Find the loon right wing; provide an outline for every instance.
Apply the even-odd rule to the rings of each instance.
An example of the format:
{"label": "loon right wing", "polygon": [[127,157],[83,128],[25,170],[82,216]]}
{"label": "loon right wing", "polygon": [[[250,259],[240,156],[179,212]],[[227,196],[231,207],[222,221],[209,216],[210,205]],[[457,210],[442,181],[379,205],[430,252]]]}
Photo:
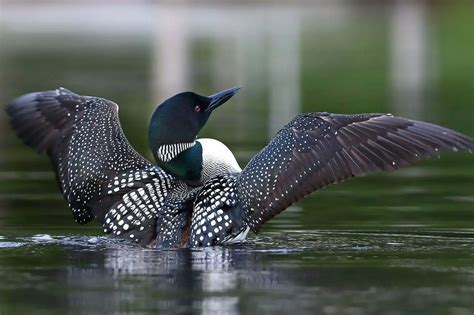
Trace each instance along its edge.
{"label": "loon right wing", "polygon": [[138,237],[149,238],[143,235],[144,226],[157,211],[168,189],[175,179],[157,167],[153,166],[133,149],[123,133],[118,116],[118,106],[113,102],[102,98],[78,95],[64,88],[60,88],[55,90],[26,94],[8,104],[7,109],[12,125],[23,142],[40,152],[46,152],[52,162],[61,191],[71,210],[77,223],[85,224],[95,217],[103,224],[106,232],[117,233],[123,229],[124,223],[129,228],[122,234],[128,237],[137,230],[134,239]]}
{"label": "loon right wing", "polygon": [[201,246],[218,244],[234,238],[249,227],[257,233],[262,224],[308,194],[331,184],[378,171],[391,171],[439,154],[439,150],[468,151],[474,149],[474,139],[443,127],[423,122],[382,114],[343,115],[326,113],[310,113],[298,116],[285,126],[265,148],[252,159],[240,174],[230,174],[218,177],[206,184],[197,198],[193,215],[193,233],[197,234],[191,241],[191,246]]}
{"label": "loon right wing", "polygon": [[474,139],[449,129],[429,123],[393,116],[389,114],[366,114],[348,115],[325,113],[310,113],[298,116],[285,126],[267,146],[249,162],[239,179],[239,190],[241,194],[242,205],[246,213],[245,219],[253,231],[257,232],[262,224],[298,200],[314,191],[335,183],[354,177],[360,177],[378,171],[390,171],[413,164],[421,160],[438,155],[440,150],[461,151],[471,151],[474,147]]}

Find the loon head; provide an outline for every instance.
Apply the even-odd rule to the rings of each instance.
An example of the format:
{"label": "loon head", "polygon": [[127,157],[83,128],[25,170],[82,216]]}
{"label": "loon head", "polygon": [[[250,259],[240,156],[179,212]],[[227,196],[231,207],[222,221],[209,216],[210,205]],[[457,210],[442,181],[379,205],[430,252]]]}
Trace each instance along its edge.
{"label": "loon head", "polygon": [[158,165],[171,174],[190,183],[198,182],[202,171],[202,149],[201,144],[195,141],[198,133],[206,123],[213,110],[223,104],[241,89],[237,87],[233,87],[209,96],[202,96],[192,92],[186,92],[180,93],[166,100],[158,106],[153,114],[150,122],[148,135],[150,148]]}

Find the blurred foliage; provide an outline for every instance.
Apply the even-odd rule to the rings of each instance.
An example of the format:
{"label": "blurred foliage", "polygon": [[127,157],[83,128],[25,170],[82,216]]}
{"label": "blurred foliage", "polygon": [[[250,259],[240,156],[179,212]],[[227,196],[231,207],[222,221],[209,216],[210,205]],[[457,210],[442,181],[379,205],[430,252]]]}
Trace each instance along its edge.
{"label": "blurred foliage", "polygon": [[474,134],[474,64],[473,60],[474,52],[474,9],[470,1],[457,2],[453,5],[447,5],[435,6],[432,11],[432,19],[433,31],[436,35],[436,43],[439,54],[438,59],[440,76],[437,91],[433,91],[437,94],[436,102],[433,107],[437,118],[440,124],[448,125],[452,121],[452,127],[473,136]]}

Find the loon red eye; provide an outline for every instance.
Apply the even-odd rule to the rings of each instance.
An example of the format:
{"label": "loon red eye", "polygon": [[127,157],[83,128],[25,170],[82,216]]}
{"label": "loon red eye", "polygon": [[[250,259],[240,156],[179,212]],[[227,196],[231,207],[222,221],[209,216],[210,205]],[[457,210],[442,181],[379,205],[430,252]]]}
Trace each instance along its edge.
{"label": "loon red eye", "polygon": [[201,108],[199,105],[196,105],[194,109],[196,113],[197,112],[200,112]]}

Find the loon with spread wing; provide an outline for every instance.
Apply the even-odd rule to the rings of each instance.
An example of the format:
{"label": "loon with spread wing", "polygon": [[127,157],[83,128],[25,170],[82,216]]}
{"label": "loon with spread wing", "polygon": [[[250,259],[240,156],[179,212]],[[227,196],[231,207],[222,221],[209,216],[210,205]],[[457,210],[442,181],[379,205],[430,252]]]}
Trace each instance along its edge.
{"label": "loon with spread wing", "polygon": [[298,115],[278,132],[276,136],[241,170],[230,150],[216,139],[195,139],[212,111],[235,94],[239,88],[233,88],[208,97],[189,92],[181,93],[165,101],[154,111],[149,128],[149,144],[158,166],[154,166],[135,152],[125,138],[119,124],[116,104],[100,98],[82,97],[64,89],[26,95],[12,102],[7,109],[17,133],[24,142],[40,151],[46,151],[53,163],[61,189],[78,223],[85,223],[97,216],[105,231],[119,237],[129,238],[145,245],[159,247],[192,247],[217,245],[244,240],[249,231],[258,232],[262,224],[308,194],[334,183],[380,171],[391,171],[439,154],[440,151],[471,151],[474,147],[474,139],[441,126],[385,114],[368,114],[346,115],[321,112]]}

